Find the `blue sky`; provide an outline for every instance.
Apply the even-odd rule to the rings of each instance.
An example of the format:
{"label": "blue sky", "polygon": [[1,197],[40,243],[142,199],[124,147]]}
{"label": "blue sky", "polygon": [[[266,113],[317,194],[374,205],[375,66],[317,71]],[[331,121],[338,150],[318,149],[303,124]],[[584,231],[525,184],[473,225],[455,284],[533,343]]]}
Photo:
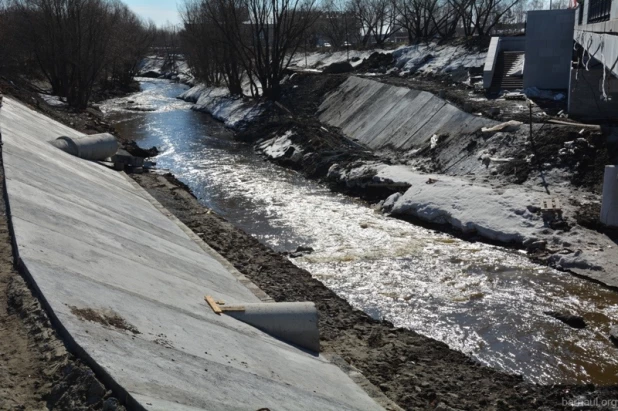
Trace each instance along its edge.
{"label": "blue sky", "polygon": [[[173,24],[177,24],[181,22],[178,13],[177,0],[124,0],[125,3],[135,12],[141,17],[147,19],[151,19],[160,27],[165,26],[168,21]],[[179,4],[182,0],[178,0]]]}

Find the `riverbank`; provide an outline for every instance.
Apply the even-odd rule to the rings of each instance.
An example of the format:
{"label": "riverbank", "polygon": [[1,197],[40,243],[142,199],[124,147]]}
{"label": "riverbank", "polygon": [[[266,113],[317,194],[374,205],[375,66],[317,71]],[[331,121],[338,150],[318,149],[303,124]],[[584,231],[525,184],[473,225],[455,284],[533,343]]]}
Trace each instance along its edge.
{"label": "riverbank", "polygon": [[[597,281],[611,287],[618,287],[618,231],[600,227],[593,214],[600,208],[600,187],[604,166],[616,161],[617,145],[607,133],[612,131],[583,125],[532,124],[532,140],[529,128],[520,122],[502,123],[490,117],[472,115],[428,93],[344,75],[327,75],[312,73],[296,73],[286,81],[280,106],[262,106],[263,115],[243,120],[242,111],[234,113],[234,123],[227,126],[241,125],[243,130],[237,138],[253,145],[271,161],[327,183],[334,189],[375,202],[382,211],[396,217],[424,224],[465,238],[527,250],[529,256],[535,261]],[[194,109],[207,112],[217,111],[222,97],[213,99],[196,87],[183,95],[200,102]],[[543,210],[542,205],[545,200],[557,202],[559,211]],[[427,106],[433,107],[434,111],[425,113]],[[225,122],[225,114],[216,117]]]}
{"label": "riverbank", "polygon": [[614,389],[601,388],[597,390],[589,386],[538,386],[524,382],[520,377],[513,376],[482,366],[463,354],[449,349],[446,345],[408,330],[394,327],[388,321],[378,321],[355,309],[303,269],[297,267],[284,255],[273,251],[199,203],[186,186],[170,175],[148,173],[132,177],[171,212],[252,281],[277,301],[314,301],[319,311],[322,352],[338,355],[357,368],[392,400],[405,409],[447,410],[452,409],[480,410],[501,409],[571,409],[561,402],[582,394],[610,398],[618,394]]}
{"label": "riverbank", "polygon": [[[353,365],[357,363],[365,364],[365,374],[377,382],[384,381],[386,390],[391,384],[396,396],[402,396],[401,401],[422,404],[411,409],[442,409],[431,392],[445,396],[452,392],[463,397],[444,402],[461,409],[502,409],[501,400],[520,409],[541,409],[544,404],[546,409],[559,409],[563,397],[574,399],[578,394],[589,392],[591,387],[536,387],[522,382],[519,378],[511,377],[487,368],[478,366],[465,355],[449,350],[442,344],[409,331],[396,330],[387,323],[378,322],[384,339],[372,351],[367,348],[374,343],[370,330],[363,324],[377,322],[360,312],[356,311],[315,280],[309,281],[309,275],[291,264],[287,258],[271,251],[246,234],[247,242],[230,241],[230,245],[225,245],[228,237],[236,237],[227,230],[218,231],[205,225],[195,227],[193,232],[205,234],[212,230],[215,234],[209,243],[215,248],[228,249],[239,257],[234,261],[239,266],[251,266],[252,258],[260,259],[259,255],[263,256],[260,266],[271,265],[276,272],[271,276],[264,276],[264,281],[272,283],[272,295],[283,299],[288,294],[295,296],[299,276],[308,284],[298,288],[303,295],[314,295],[323,300],[320,313],[327,321],[337,326],[326,329],[343,335],[339,348],[345,358],[349,358]],[[180,204],[177,216],[185,212],[188,226],[191,220],[208,216],[217,217],[203,208],[193,210]],[[160,187],[172,198],[184,198],[190,195],[181,193],[181,188],[173,187]],[[613,398],[612,390],[603,389],[591,395],[603,398]],[[253,276],[262,277],[259,265],[252,270],[241,268],[242,273],[253,271]],[[286,273],[276,270],[284,264],[290,265],[290,271]],[[460,372],[464,375],[461,385],[455,380]],[[399,345],[400,334],[402,340],[410,345],[406,348]],[[263,257],[272,252],[278,258]],[[469,392],[476,393],[476,397],[468,396]],[[479,372],[466,371],[479,368]],[[368,349],[372,354],[367,358]],[[347,315],[350,310],[355,315]],[[164,184],[158,180],[155,184]],[[407,401],[405,395],[411,395]],[[234,256],[227,256],[232,261]],[[360,342],[353,344],[357,338]],[[257,243],[256,248],[250,246]],[[312,294],[312,290],[320,291]]]}

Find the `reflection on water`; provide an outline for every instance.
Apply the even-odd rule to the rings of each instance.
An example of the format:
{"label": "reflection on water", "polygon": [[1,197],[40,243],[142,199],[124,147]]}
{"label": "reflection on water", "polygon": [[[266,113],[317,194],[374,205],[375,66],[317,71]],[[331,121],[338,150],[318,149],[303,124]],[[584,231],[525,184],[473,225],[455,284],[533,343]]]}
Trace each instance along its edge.
{"label": "reflection on water", "polygon": [[[190,186],[203,203],[225,216],[236,225],[276,250],[293,250],[299,245],[312,246],[316,252],[294,261],[355,306],[375,317],[387,318],[397,326],[410,328],[472,355],[485,364],[520,374],[534,382],[587,382],[609,384],[618,382],[618,352],[607,339],[608,329],[618,312],[618,294],[586,281],[531,263],[520,253],[482,244],[469,243],[378,214],[361,202],[330,192],[327,188],[266,162],[247,147],[232,141],[232,135],[206,115],[189,110],[190,105],[175,99],[185,86],[162,81],[142,82],[143,91],[131,97],[109,101],[102,107],[121,133],[136,139],[144,146],[157,145],[163,153],[156,159],[159,167],[168,169]],[[589,324],[587,329],[575,330],[543,314],[547,310],[571,312],[583,316]],[[154,108],[152,112],[139,113],[126,110],[128,99],[135,105]]]}

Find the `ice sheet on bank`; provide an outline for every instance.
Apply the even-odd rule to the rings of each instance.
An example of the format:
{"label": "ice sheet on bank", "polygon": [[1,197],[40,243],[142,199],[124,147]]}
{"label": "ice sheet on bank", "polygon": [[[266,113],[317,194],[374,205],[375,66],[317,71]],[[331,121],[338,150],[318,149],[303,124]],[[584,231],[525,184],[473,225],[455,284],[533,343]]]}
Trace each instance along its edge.
{"label": "ice sheet on bank", "polygon": [[320,69],[334,63],[357,59],[356,61],[351,61],[352,66],[358,66],[365,59],[375,52],[386,53],[391,53],[395,61],[395,65],[403,71],[422,73],[449,73],[459,69],[467,69],[473,67],[483,67],[486,56],[486,51],[472,48],[461,45],[439,45],[435,43],[400,47],[394,50],[377,49],[360,51],[351,49],[348,54],[347,50],[308,53],[306,57],[303,53],[297,54],[292,62],[292,66]]}
{"label": "ice sheet on bank", "polygon": [[265,154],[269,157],[273,159],[277,159],[285,156],[289,149],[294,148],[294,152],[301,153],[302,151],[300,148],[294,145],[290,138],[293,134],[293,131],[289,130],[281,136],[276,137],[269,139],[265,141],[259,145],[259,149]]}
{"label": "ice sheet on bank", "polygon": [[231,128],[238,128],[255,118],[262,112],[262,107],[260,103],[248,98],[230,96],[229,91],[223,87],[207,87],[204,85],[196,85],[179,96],[180,99],[195,103],[192,109],[209,113],[215,118],[225,123],[225,125]]}
{"label": "ice sheet on bank", "polygon": [[40,97],[49,105],[55,107],[65,107],[67,106],[67,102],[62,100],[61,97],[47,94],[39,93]]}
{"label": "ice sheet on bank", "polygon": [[[541,201],[549,196],[543,192],[523,186],[496,187],[475,183],[463,178],[432,174],[422,174],[406,165],[386,165],[382,163],[371,163],[348,169],[341,169],[335,165],[329,170],[328,178],[353,186],[365,184],[408,187],[403,194],[395,193],[382,204],[382,210],[397,216],[411,216],[431,223],[446,224],[466,234],[476,234],[489,240],[528,246],[532,244],[541,244],[551,254],[549,261],[557,267],[574,271],[611,285],[618,285],[618,278],[615,274],[618,263],[613,255],[616,246],[604,235],[576,226],[565,232],[548,228],[539,212]],[[570,219],[576,210],[568,204],[567,196],[569,192],[554,188],[554,194],[564,199],[562,210]]]}

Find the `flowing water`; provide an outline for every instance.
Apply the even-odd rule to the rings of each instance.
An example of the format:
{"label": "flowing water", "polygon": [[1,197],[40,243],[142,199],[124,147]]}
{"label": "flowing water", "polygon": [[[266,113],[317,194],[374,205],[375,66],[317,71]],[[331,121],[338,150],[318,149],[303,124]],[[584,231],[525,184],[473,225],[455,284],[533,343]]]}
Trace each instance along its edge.
{"label": "flowing water", "polygon": [[[379,214],[364,203],[329,191],[325,186],[306,180],[298,174],[273,165],[254,153],[251,148],[233,141],[233,136],[207,115],[190,110],[191,104],[174,99],[187,87],[165,81],[144,79],[141,92],[125,98],[108,101],[101,107],[121,134],[135,139],[144,147],[156,146],[162,151],[156,160],[159,168],[167,169],[190,186],[200,201],[275,250],[292,252],[299,245],[314,247],[315,252],[294,261],[351,303],[374,317],[387,319],[397,326],[408,328],[446,343],[452,348],[468,353],[489,366],[524,375],[527,380],[542,383],[563,383],[590,382],[602,385],[618,383],[618,351],[607,339],[609,327],[618,316],[618,294],[593,283],[532,263],[519,252],[483,244],[470,243]],[[583,316],[589,325],[585,330],[576,330],[542,313],[547,310],[568,312]],[[141,112],[127,110],[131,105],[155,111]]]}

